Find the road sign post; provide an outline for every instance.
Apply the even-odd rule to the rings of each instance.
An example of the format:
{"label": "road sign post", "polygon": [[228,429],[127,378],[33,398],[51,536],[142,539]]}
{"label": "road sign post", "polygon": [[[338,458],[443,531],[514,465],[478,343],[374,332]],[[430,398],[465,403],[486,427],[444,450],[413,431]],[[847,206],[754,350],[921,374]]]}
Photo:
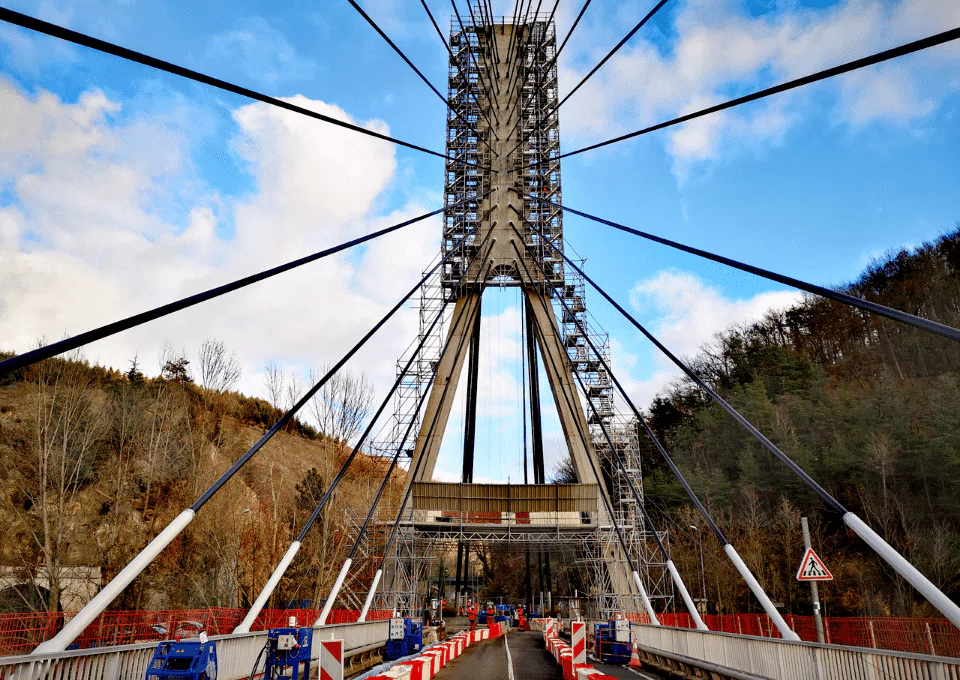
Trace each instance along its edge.
{"label": "road sign post", "polygon": [[[810,579],[810,583],[813,609],[817,634],[818,642],[822,644],[825,640],[823,624],[820,607],[817,581]],[[811,543],[808,521],[806,517],[801,517],[801,522],[805,551],[805,556],[800,571],[802,574],[806,562],[813,553]],[[797,574],[799,580],[801,574]]]}

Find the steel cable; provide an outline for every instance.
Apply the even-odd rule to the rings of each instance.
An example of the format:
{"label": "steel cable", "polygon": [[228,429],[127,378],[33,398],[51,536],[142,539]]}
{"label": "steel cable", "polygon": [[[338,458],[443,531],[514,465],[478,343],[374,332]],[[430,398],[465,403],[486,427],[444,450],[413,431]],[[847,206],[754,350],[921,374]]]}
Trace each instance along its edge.
{"label": "steel cable", "polygon": [[[387,541],[384,547],[384,553],[379,564],[380,570],[384,566],[389,548],[394,538],[405,507],[413,490],[422,463],[426,456],[421,453],[412,469],[407,471],[408,484],[407,489],[399,506],[396,518]],[[471,333],[463,332],[454,351],[457,358],[463,350],[465,344]],[[438,418],[434,418],[429,427],[423,440],[428,442],[436,429]],[[449,380],[444,385],[440,398],[441,402],[445,399],[450,386]],[[491,260],[485,263],[485,270],[480,280],[484,280],[491,267]]]}
{"label": "steel cable", "polygon": [[[767,88],[688,114],[601,142],[559,155],[556,160],[573,156],[696,119],[714,113],[840,75],[949,42],[960,38],[960,26],[940,33],[893,48]],[[533,167],[546,161],[541,161],[525,168]]]}
{"label": "steel cable", "polygon": [[341,359],[289,409],[285,413],[270,430],[266,433],[205,491],[190,507],[194,512],[199,511],[205,503],[277,433],[292,420],[295,416],[337,371],[345,365],[363,346],[408,300],[456,251],[452,249],[428,270],[424,277],[402,297]]}
{"label": "steel cable", "polygon": [[690,379],[753,436],[756,440],[789,468],[812,490],[816,493],[829,505],[842,514],[847,512],[843,505],[821,486],[731,405],[727,402],[682,361],[677,357],[591,278],[559,248],[548,240],[544,239],[547,245],[563,257],[565,261],[612,305]]}
{"label": "steel cable", "polygon": [[[449,55],[451,64],[457,63],[457,59],[442,32],[425,0],[420,0],[423,7]],[[485,139],[481,138],[477,129],[462,118],[451,106],[451,111],[453,111],[455,116],[466,123],[469,130],[475,133],[479,140],[483,142],[494,155],[500,156]],[[483,110],[477,97],[470,89],[468,83],[467,90],[467,94],[472,96],[477,109],[484,117],[491,128],[493,127],[489,118]]]}
{"label": "steel cable", "polygon": [[13,357],[0,362],[0,376],[68,351],[206,301],[348,249],[463,204],[477,200],[470,198],[344,243],[208,290],[102,326],[43,347]]}
{"label": "steel cable", "polygon": [[[369,24],[405,62],[416,74],[440,99],[454,116],[460,120],[475,134],[480,138],[478,131],[462,116],[427,78],[419,69],[379,26],[354,0],[347,0]],[[487,144],[488,148],[492,151],[494,150]],[[480,139],[482,141],[486,144],[486,140]],[[446,41],[444,43],[446,47]]]}
{"label": "steel cable", "polygon": [[895,320],[960,342],[960,330],[944,324],[920,317],[867,300],[771,271],[648,233],[531,195],[534,200],[551,205],[571,213],[666,246],[679,250],[807,292]]}
{"label": "steel cable", "polygon": [[[627,473],[627,469],[615,447],[606,426],[600,419],[596,407],[589,397],[584,382],[578,372],[574,370],[573,374],[576,379],[586,401],[593,410],[602,429],[610,450],[627,482],[632,494],[653,534],[658,547],[665,559],[670,559],[670,555],[663,544],[652,520],[645,508],[640,495],[633,482]],[[565,313],[569,315],[607,373],[615,381],[619,388],[619,382],[614,378],[608,365],[580,321],[575,317],[562,297],[558,296]],[[726,540],[708,512],[705,518],[720,540],[722,544],[726,544]],[[520,261],[529,274],[525,261],[515,243],[512,243]],[[555,328],[556,337],[562,343],[563,339],[559,333],[559,329]],[[539,260],[535,260],[540,266],[542,273],[547,274]],[[651,431],[650,434],[659,447],[659,442]],[[692,497],[699,505],[699,501],[691,490]],[[686,486],[686,480],[680,476],[680,482]],[[635,411],[635,416],[640,420],[639,412]]]}
{"label": "steel cable", "polygon": [[[402,383],[414,361],[423,349],[431,333],[442,318],[448,302],[444,302],[408,359],[364,432],[341,467],[295,540],[302,542],[333,492],[346,473],[367,438],[372,431],[376,422],[389,405],[393,395]],[[405,435],[398,446],[396,454],[370,512],[372,514],[381,495],[403,446],[416,420],[412,418]],[[461,286],[469,271],[470,266],[480,255],[480,250],[465,268],[459,284]],[[355,546],[348,556],[352,558],[361,537],[369,521],[369,514]],[[414,412],[419,412],[422,399]],[[448,257],[455,251],[450,250]]]}
{"label": "steel cable", "polygon": [[[437,157],[447,159],[445,154],[346,122],[262,93],[126,48],[20,13],[0,7],[0,20],[131,61],[252,99],[359,133],[396,144]],[[468,165],[478,164],[450,159]]]}
{"label": "steel cable", "polygon": [[660,0],[629,33],[605,56],[600,61],[552,110],[556,111],[578,90],[627,42],[670,0]]}

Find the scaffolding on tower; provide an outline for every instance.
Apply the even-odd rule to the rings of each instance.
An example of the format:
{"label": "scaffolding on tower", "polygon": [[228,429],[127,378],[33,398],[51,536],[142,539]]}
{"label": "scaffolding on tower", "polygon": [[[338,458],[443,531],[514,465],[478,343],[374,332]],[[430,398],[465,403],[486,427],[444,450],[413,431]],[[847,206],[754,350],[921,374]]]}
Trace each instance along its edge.
{"label": "scaffolding on tower", "polygon": [[[629,486],[631,482],[643,493],[637,422],[617,411],[611,381],[580,330],[584,329],[609,363],[609,339],[587,313],[583,280],[568,271],[553,246],[564,249],[562,211],[561,184],[555,27],[547,16],[531,16],[517,26],[504,16],[487,25],[472,23],[467,15],[451,23],[446,151],[447,159],[444,178],[445,206],[440,256],[453,255],[420,297],[421,340],[439,308],[472,290],[481,291],[487,282],[476,277],[483,263],[476,262],[485,228],[490,229],[491,203],[504,198],[483,199],[496,183],[488,170],[494,138],[489,115],[495,115],[488,94],[515,93],[514,112],[501,108],[501,117],[512,115],[513,133],[519,140],[510,160],[515,192],[522,211],[516,211],[525,248],[521,249],[523,264],[538,276],[531,284],[551,300],[570,365],[586,386],[587,421],[613,514],[600,507],[574,523],[564,513],[555,513],[553,530],[546,531],[538,524],[535,531],[516,513],[447,512],[415,508],[416,500],[401,509],[396,538],[390,548],[377,606],[416,613],[426,597],[446,584],[440,565],[462,543],[474,549],[513,551],[536,548],[571,556],[576,566],[590,575],[589,591],[582,596],[585,614],[602,617],[641,609],[636,593],[618,591],[611,576],[611,563],[625,568],[627,561],[613,527],[616,523],[652,600],[660,611],[671,608],[674,588]],[[399,440],[411,419],[419,419],[415,407],[436,370],[444,347],[449,316],[427,336],[422,356],[397,392],[393,436]],[[489,276],[500,285],[520,285],[515,271],[501,263]],[[601,425],[606,427],[627,472],[615,465]],[[491,69],[496,51],[503,60],[510,54],[506,80],[502,70]],[[408,455],[413,455],[413,442],[407,441]],[[493,80],[499,78],[501,87],[493,88]]]}

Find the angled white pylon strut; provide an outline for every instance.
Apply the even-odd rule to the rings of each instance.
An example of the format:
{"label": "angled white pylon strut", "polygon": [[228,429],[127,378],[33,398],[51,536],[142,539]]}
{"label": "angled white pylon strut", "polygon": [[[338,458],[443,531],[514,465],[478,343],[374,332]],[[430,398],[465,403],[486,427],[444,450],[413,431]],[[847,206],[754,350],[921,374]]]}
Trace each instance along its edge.
{"label": "angled white pylon strut", "polygon": [[678,589],[688,611],[693,619],[698,630],[710,630],[703,621],[684,583],[681,578],[673,560],[668,558],[667,562],[667,566],[675,585]]}
{"label": "angled white pylon strut", "polygon": [[635,569],[632,573],[634,581],[640,593],[643,604],[651,621],[652,625],[660,625],[659,619],[658,619],[650,601],[647,593],[642,583],[638,573]]}
{"label": "angled white pylon strut", "polygon": [[794,631],[790,629],[783,617],[776,609],[750,570],[742,560],[732,544],[726,543],[724,549],[730,559],[767,614],[771,618],[785,640],[800,642],[800,638]]}
{"label": "angled white pylon strut", "polygon": [[233,631],[234,634],[250,632],[252,625],[270,597],[287,569],[302,545],[300,541],[293,541],[271,576],[242,621]]}
{"label": "angled white pylon strut", "polygon": [[71,619],[57,635],[37,646],[30,654],[38,654],[64,651],[113,601],[193,520],[195,516],[194,510],[188,508],[179,515],[136,556],[76,615]]}
{"label": "angled white pylon strut", "polygon": [[378,568],[362,609],[358,622],[365,622],[370,607],[383,573],[382,569]]}
{"label": "angled white pylon strut", "polygon": [[844,523],[862,539],[947,618],[956,626],[960,628],[960,607],[950,599],[907,560],[866,524],[854,513],[848,511],[843,516]]}
{"label": "angled white pylon strut", "polygon": [[352,558],[347,558],[344,563],[342,568],[334,584],[330,594],[325,604],[318,620],[315,622],[314,627],[322,626],[326,624],[326,620],[330,612],[342,586],[344,580],[352,563]]}

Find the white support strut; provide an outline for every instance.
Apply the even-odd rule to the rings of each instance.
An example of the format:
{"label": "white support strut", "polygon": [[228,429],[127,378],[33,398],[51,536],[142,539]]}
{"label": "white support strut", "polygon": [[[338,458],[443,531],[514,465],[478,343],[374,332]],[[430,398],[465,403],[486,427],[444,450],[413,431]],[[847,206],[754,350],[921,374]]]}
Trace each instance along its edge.
{"label": "white support strut", "polygon": [[844,523],[862,539],[949,620],[956,626],[960,628],[960,608],[881,537],[852,512],[846,512],[843,516]]}
{"label": "white support strut", "polygon": [[365,622],[367,615],[383,573],[383,569],[378,569],[375,575],[370,589],[363,606],[358,622]]}
{"label": "white support strut", "polygon": [[675,585],[678,589],[685,604],[698,630],[709,630],[700,615],[672,559],[668,559],[666,564]]}
{"label": "white support strut", "polygon": [[233,631],[234,634],[250,632],[251,627],[264,607],[287,569],[302,545],[300,541],[294,541],[290,546],[242,621]]}
{"label": "white support strut", "polygon": [[660,626],[660,623],[653,608],[639,575],[635,569],[632,573],[634,581],[639,591],[645,609],[650,619],[652,625]]}
{"label": "white support strut", "polygon": [[728,543],[723,547],[726,553],[765,611],[777,627],[782,636],[786,640],[799,642],[800,638],[787,624],[781,615],[776,609],[752,573],[740,557],[732,544]]}
{"label": "white support strut", "polygon": [[38,654],[64,651],[116,598],[194,519],[196,513],[189,507],[179,515],[136,556],[89,602],[72,618],[56,636],[38,645],[31,654]]}
{"label": "white support strut", "polygon": [[330,594],[325,604],[318,620],[315,622],[314,627],[319,627],[325,625],[328,616],[338,595],[352,562],[352,558],[347,558],[344,563],[342,568],[334,584]]}

